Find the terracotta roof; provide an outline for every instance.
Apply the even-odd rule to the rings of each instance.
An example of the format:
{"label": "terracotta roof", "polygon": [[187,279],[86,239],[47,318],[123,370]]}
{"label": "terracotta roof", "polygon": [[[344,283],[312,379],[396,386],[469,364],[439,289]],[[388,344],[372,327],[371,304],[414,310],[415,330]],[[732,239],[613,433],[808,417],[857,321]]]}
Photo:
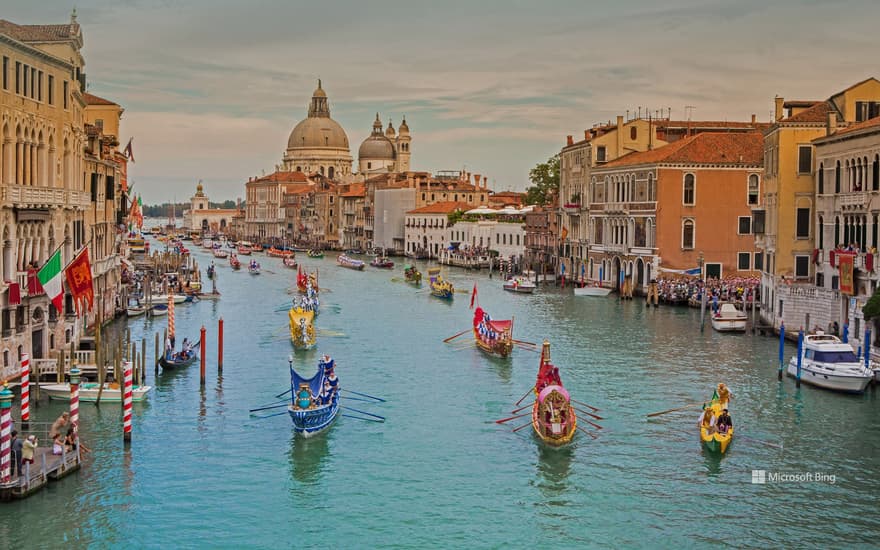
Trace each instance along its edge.
{"label": "terracotta roof", "polygon": [[79,28],[79,24],[39,25],[19,25],[4,19],[0,19],[0,33],[5,34],[21,42],[34,42],[65,41],[77,36]]}
{"label": "terracotta roof", "polygon": [[298,194],[304,194],[310,192],[314,190],[314,186],[311,184],[289,184],[284,187],[283,193],[291,195]]}
{"label": "terracotta roof", "polygon": [[88,105],[114,105],[118,106],[118,104],[108,100],[92,94],[87,92],[83,93],[84,102]]}
{"label": "terracotta roof", "polygon": [[758,132],[730,133],[716,133],[704,132],[672,143],[654,150],[643,152],[634,152],[595,168],[599,170],[609,167],[628,166],[657,163],[676,164],[717,164],[754,166],[763,164],[763,135]]}
{"label": "terracotta roof", "polygon": [[365,185],[358,183],[354,183],[349,186],[349,190],[340,194],[341,197],[365,197]]}
{"label": "terracotta roof", "polygon": [[829,136],[824,136],[813,141],[816,142],[827,140],[832,140],[836,137],[853,133],[868,129],[876,128],[880,128],[880,115],[862,122],[856,123],[844,129],[841,129]]}
{"label": "terracotta roof", "polygon": [[432,204],[406,212],[408,214],[448,214],[457,210],[467,211],[475,207],[464,202],[446,201]]}
{"label": "terracotta roof", "polygon": [[296,171],[276,171],[274,173],[251,180],[252,183],[306,183],[310,181],[304,173]]}
{"label": "terracotta roof", "polygon": [[778,122],[796,122],[811,123],[818,122],[823,123],[827,121],[827,117],[832,108],[830,103],[827,101],[819,101],[814,103],[812,107],[809,107],[802,111],[792,116],[783,119]]}
{"label": "terracotta roof", "polygon": [[763,123],[766,127],[767,123],[735,121],[704,121],[700,120],[684,121],[675,121],[659,119],[654,121],[654,125],[659,129],[678,128],[705,129],[745,128],[760,127]]}
{"label": "terracotta roof", "polygon": [[497,192],[490,195],[490,198],[508,197],[513,198],[523,198],[525,195],[525,193],[509,191],[505,191],[501,192]]}

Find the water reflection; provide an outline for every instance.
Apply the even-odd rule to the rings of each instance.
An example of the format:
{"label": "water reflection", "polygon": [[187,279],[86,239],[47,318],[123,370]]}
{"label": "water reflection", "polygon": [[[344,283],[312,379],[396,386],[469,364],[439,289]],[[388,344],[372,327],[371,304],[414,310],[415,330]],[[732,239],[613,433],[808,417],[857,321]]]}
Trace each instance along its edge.
{"label": "water reflection", "polygon": [[206,393],[205,386],[201,385],[199,392],[199,407],[197,427],[199,433],[203,435],[207,433],[206,416]]}
{"label": "water reflection", "polygon": [[[704,458],[704,466],[709,477],[718,477],[722,472],[721,465],[724,455],[714,452],[709,451],[702,445],[701,445]],[[733,442],[731,442],[728,451],[728,453],[733,446]]]}
{"label": "water reflection", "polygon": [[570,472],[571,464],[575,455],[575,445],[568,445],[558,448],[537,442],[538,453],[537,470],[539,478],[538,486],[549,504],[554,504],[553,498],[563,495],[568,488],[567,482]]}
{"label": "water reflection", "polygon": [[291,439],[290,464],[292,476],[296,481],[305,484],[314,484],[320,481],[324,463],[329,449],[329,433],[322,434],[308,439],[298,436],[291,429]]}

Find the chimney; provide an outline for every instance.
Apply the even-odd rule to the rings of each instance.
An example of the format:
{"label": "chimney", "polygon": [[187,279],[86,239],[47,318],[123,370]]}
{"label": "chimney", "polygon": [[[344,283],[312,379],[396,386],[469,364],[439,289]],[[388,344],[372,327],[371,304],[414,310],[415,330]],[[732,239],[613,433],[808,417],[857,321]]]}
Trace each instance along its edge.
{"label": "chimney", "polygon": [[831,135],[837,131],[837,114],[833,111],[829,111],[827,118],[826,135]]}
{"label": "chimney", "polygon": [[623,116],[617,115],[617,127],[616,140],[617,144],[616,155],[621,155],[623,150]]}
{"label": "chimney", "polygon": [[473,174],[475,188],[479,188],[480,182],[481,177],[480,174]]}
{"label": "chimney", "polygon": [[784,98],[777,96],[775,98],[775,121],[778,121],[782,119],[784,115]]}
{"label": "chimney", "polygon": [[585,140],[589,140],[590,138],[590,130],[584,130],[584,138]]}
{"label": "chimney", "polygon": [[489,179],[485,176],[483,176],[483,188],[486,189],[488,188],[488,185],[487,181]]}
{"label": "chimney", "polygon": [[618,131],[621,131],[623,126],[623,121],[624,117],[620,115],[618,115],[617,118],[617,127]]}
{"label": "chimney", "polygon": [[567,145],[569,146],[573,145],[573,137],[572,135],[568,135],[567,138]]}
{"label": "chimney", "polygon": [[751,117],[751,124],[754,125],[756,124],[756,114],[752,114]]}

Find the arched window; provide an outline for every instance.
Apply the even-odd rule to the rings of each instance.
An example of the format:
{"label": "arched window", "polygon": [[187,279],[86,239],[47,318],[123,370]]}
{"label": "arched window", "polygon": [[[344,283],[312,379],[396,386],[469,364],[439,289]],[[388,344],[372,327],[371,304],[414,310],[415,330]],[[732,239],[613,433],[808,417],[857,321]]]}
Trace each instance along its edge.
{"label": "arched window", "polygon": [[748,195],[748,205],[759,205],[759,195],[760,191],[759,182],[759,176],[756,174],[750,174],[748,178],[748,187],[747,191]]}
{"label": "arched window", "polygon": [[836,162],[835,173],[835,194],[839,194],[841,190],[841,164],[839,160]]}
{"label": "arched window", "polygon": [[695,178],[694,174],[689,173],[684,176],[683,191],[683,205],[695,205]]}
{"label": "arched window", "polygon": [[819,195],[824,194],[824,163],[820,163],[818,171],[818,189],[817,191]]}
{"label": "arched window", "polygon": [[834,243],[832,243],[832,247],[836,247],[837,245],[842,244],[840,238],[840,217],[835,217],[834,236]]}
{"label": "arched window", "polygon": [[876,154],[872,164],[872,190],[876,191],[880,190],[880,154]]}
{"label": "arched window", "polygon": [[325,172],[324,167],[325,166],[321,166],[319,170],[320,174],[323,175],[324,175]]}
{"label": "arched window", "polygon": [[334,167],[330,166],[328,170],[328,175],[331,180],[334,176]]}
{"label": "arched window", "polygon": [[368,161],[367,166],[368,171],[370,168],[371,170],[371,162]]}
{"label": "arched window", "polygon": [[824,246],[824,228],[823,217],[819,215],[818,222],[818,248],[823,250]]}
{"label": "arched window", "polygon": [[301,166],[296,166],[296,170],[297,172],[301,172],[302,171]]}
{"label": "arched window", "polygon": [[635,140],[637,139],[637,128],[634,126],[630,128],[630,139],[634,141]]}
{"label": "arched window", "polygon": [[685,219],[682,224],[682,249],[694,249],[695,234],[695,230],[694,221],[691,219]]}
{"label": "arched window", "polygon": [[648,195],[647,199],[650,203],[656,201],[656,188],[653,173],[648,173],[648,186],[647,195]]}

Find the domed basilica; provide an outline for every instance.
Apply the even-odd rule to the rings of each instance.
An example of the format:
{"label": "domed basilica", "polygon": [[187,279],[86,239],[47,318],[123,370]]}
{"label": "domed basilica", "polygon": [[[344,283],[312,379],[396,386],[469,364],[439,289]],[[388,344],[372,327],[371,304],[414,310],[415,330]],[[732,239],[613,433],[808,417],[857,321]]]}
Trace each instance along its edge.
{"label": "domed basilica", "polygon": [[[327,95],[319,80],[308,110],[308,117],[297,124],[291,132],[283,159],[283,169],[287,171],[299,171],[307,173],[320,173],[332,179],[347,181],[352,180],[352,159],[347,135],[341,125],[331,118]],[[408,171],[410,167],[410,150],[411,138],[405,118],[396,133],[390,121],[385,132],[377,112],[372,133],[360,146],[358,168],[360,175],[367,176],[383,173]]]}

